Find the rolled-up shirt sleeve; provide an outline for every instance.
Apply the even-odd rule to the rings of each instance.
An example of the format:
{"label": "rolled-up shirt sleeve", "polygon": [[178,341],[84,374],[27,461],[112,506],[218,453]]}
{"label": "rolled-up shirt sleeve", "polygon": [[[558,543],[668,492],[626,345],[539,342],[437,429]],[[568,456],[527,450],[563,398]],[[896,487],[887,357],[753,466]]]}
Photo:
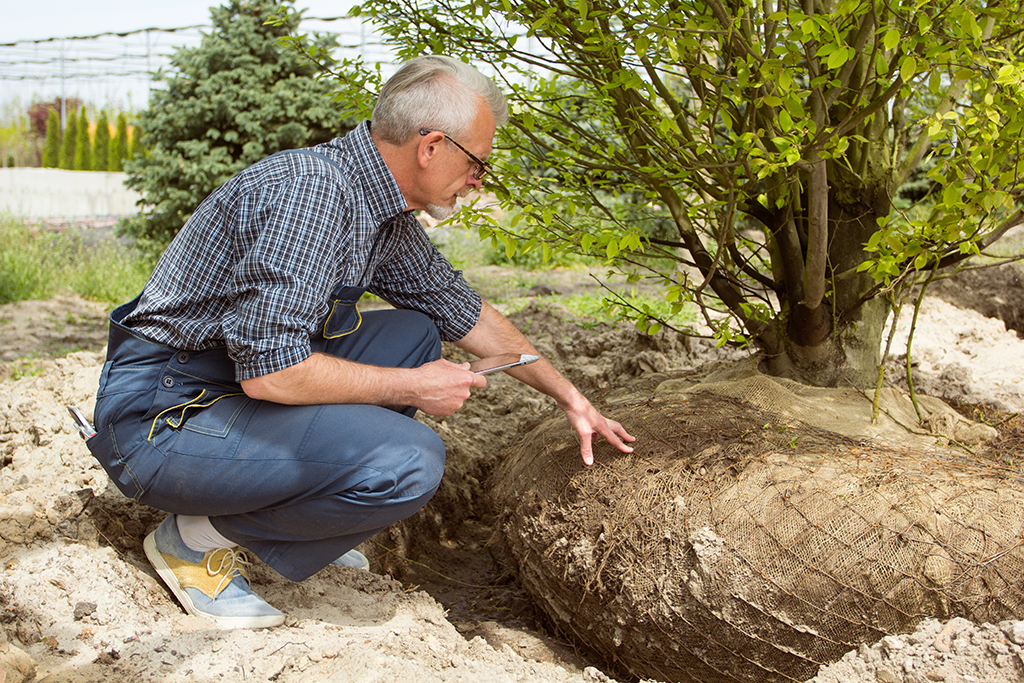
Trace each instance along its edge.
{"label": "rolled-up shirt sleeve", "polygon": [[337,184],[315,176],[301,176],[245,199],[253,204],[239,213],[247,217],[245,224],[237,226],[235,247],[242,255],[234,267],[231,288],[232,304],[222,319],[224,336],[229,356],[235,361],[237,381],[273,373],[303,361],[311,354],[310,338],[328,310],[325,292],[330,292],[335,273],[334,264],[340,260],[343,197]]}

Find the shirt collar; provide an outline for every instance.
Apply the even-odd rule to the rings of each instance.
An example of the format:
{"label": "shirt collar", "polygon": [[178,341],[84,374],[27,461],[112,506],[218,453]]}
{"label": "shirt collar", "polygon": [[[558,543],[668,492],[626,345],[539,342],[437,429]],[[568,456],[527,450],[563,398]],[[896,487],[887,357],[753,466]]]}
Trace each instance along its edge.
{"label": "shirt collar", "polygon": [[375,225],[380,225],[405,212],[407,204],[396,181],[383,159],[371,136],[369,121],[363,121],[341,140],[341,147],[350,154],[354,162],[354,173],[361,185]]}

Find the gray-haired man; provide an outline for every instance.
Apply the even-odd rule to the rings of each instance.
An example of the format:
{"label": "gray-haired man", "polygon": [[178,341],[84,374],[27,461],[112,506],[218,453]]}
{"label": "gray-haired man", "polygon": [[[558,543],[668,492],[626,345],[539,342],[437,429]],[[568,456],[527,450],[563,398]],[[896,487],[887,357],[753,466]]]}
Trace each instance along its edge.
{"label": "gray-haired man", "polygon": [[[382,89],[373,117],[348,135],[308,149],[283,152],[256,163],[215,191],[201,204],[167,250],[139,298],[115,310],[95,414],[98,432],[87,444],[123,493],[171,514],[144,543],[147,555],[186,610],[232,628],[278,626],[285,617],[251,591],[246,577],[243,547],[291,580],[302,580],[330,563],[365,564],[355,545],[420,508],[435,493],[444,469],[444,447],[437,435],[412,417],[418,409],[433,415],[452,415],[486,379],[440,357],[442,339],[481,357],[503,353],[537,353],[513,324],[478,296],[430,243],[411,212],[424,209],[437,219],[451,215],[460,196],[480,187],[495,131],[508,117],[506,101],[493,82],[468,65],[448,57],[428,56],[404,64]],[[580,436],[582,459],[590,465],[594,433],[626,452],[633,438],[616,422],[605,419],[554,367],[543,360],[508,372],[554,398]],[[360,314],[355,304],[365,290],[378,295],[398,309]]]}

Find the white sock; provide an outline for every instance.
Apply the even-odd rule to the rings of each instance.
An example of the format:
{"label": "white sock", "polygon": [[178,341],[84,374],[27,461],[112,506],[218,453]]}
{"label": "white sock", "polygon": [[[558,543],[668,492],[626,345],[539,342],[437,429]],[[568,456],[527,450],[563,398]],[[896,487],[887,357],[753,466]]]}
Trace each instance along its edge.
{"label": "white sock", "polygon": [[212,550],[235,547],[238,545],[222,536],[213,526],[207,516],[187,516],[178,514],[176,518],[179,533],[185,545],[193,551],[206,553]]}

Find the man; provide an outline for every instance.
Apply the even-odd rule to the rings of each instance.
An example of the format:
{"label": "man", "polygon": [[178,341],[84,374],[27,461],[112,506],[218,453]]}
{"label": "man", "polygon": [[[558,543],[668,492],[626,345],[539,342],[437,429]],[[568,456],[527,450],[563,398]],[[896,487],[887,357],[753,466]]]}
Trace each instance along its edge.
{"label": "man", "polygon": [[[427,56],[405,63],[383,88],[372,118],[345,137],[312,148],[280,153],[254,164],[207,197],[160,260],[141,297],[115,310],[94,414],[98,431],[87,444],[123,493],[171,514],[143,543],[147,556],[185,609],[228,628],[267,627],[283,623],[284,615],[250,591],[242,547],[296,582],[332,563],[366,566],[355,545],[422,507],[436,491],[444,468],[444,447],[436,433],[412,418],[417,410],[440,416],[454,413],[485,378],[440,358],[442,338],[479,357],[511,352],[535,354],[535,349],[504,316],[483,301],[430,243],[411,212],[420,209],[440,219],[453,214],[459,197],[480,186],[496,127],[507,121],[507,102],[492,81],[451,57]],[[508,372],[555,399],[579,435],[584,463],[592,464],[592,437],[597,433],[624,452],[633,438],[616,422],[605,419],[553,366],[543,360]],[[395,305],[396,309],[360,314],[355,303],[367,289]]]}

